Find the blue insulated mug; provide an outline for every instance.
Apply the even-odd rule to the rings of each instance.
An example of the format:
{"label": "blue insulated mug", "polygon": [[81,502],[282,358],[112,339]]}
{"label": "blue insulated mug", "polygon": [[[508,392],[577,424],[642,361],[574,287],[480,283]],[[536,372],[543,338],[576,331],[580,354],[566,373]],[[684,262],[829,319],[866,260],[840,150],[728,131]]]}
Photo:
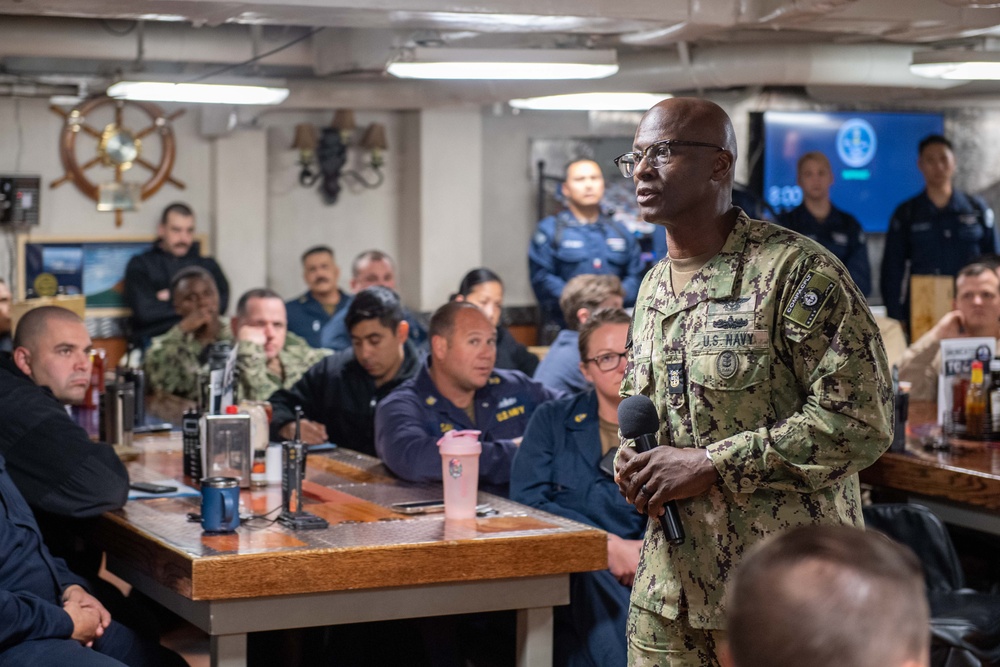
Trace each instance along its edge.
{"label": "blue insulated mug", "polygon": [[201,480],[202,505],[201,510],[201,521],[204,531],[226,533],[235,531],[239,525],[240,519],[238,510],[239,502],[239,479],[234,477],[209,477]]}

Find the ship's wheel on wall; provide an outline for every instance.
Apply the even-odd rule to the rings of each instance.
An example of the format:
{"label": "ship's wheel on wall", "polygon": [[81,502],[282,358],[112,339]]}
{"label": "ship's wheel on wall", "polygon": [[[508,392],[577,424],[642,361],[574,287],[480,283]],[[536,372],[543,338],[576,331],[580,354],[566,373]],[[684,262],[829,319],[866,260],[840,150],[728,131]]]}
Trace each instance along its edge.
{"label": "ship's wheel on wall", "polygon": [[[60,138],[60,158],[66,174],[51,183],[50,187],[54,188],[71,181],[80,192],[97,203],[98,211],[115,211],[116,226],[122,225],[122,212],[137,210],[140,203],[154,194],[167,182],[183,190],[186,185],[171,176],[176,156],[176,142],[171,123],[185,112],[180,110],[168,115],[155,104],[114,99],[104,95],[87,100],[70,111],[52,105],[50,109],[65,119]],[[96,141],[95,155],[83,162],[77,155],[77,138],[83,133]],[[140,167],[151,174],[144,182],[127,180],[124,175],[134,167]],[[114,171],[109,179],[93,181],[86,173],[97,166]],[[132,130],[128,124],[137,118],[148,125],[138,130]],[[155,143],[148,138],[159,139]]]}

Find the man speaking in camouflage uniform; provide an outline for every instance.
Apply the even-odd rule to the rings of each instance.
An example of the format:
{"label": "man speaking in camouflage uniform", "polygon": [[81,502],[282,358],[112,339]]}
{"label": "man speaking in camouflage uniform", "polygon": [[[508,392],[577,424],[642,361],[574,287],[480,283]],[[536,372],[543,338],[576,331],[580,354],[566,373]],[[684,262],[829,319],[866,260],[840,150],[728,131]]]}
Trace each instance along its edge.
{"label": "man speaking in camouflage uniform", "polygon": [[656,448],[638,454],[629,440],[619,451],[616,478],[625,497],[640,511],[658,517],[668,501],[675,501],[687,538],[681,545],[669,545],[658,521],[649,521],[632,593],[628,624],[629,666],[717,666],[716,647],[724,635],[723,596],[729,575],[751,546],[769,535],[799,524],[863,524],[857,473],[883,453],[892,440],[891,397],[884,346],[866,303],[843,265],[819,244],[777,226],[749,218],[731,202],[736,146],[731,120],[719,106],[704,100],[679,98],[662,101],[644,115],[635,134],[634,151],[615,159],[624,176],[633,177],[642,218],[666,227],[670,254],[646,275],[636,303],[622,395],[643,394],[653,399],[660,421]]}

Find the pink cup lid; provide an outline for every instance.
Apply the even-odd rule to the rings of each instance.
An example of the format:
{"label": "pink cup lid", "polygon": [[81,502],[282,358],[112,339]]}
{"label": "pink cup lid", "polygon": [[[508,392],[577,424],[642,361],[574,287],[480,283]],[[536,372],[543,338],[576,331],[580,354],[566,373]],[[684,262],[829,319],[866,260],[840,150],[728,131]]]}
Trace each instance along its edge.
{"label": "pink cup lid", "polygon": [[481,431],[475,430],[452,430],[445,433],[438,441],[439,450],[441,454],[449,456],[474,455],[480,455],[482,448],[479,438]]}

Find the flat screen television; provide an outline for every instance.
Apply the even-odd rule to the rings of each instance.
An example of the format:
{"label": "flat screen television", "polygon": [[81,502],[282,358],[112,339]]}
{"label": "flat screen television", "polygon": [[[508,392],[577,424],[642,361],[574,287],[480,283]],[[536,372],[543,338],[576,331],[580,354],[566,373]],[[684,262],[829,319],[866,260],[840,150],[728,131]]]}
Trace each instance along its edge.
{"label": "flat screen television", "polygon": [[751,155],[758,158],[751,160],[751,187],[758,190],[768,205],[778,214],[802,203],[802,193],[797,184],[797,160],[805,152],[822,151],[830,160],[834,176],[831,199],[835,206],[854,215],[868,232],[886,232],[891,214],[901,202],[918,194],[925,186],[916,164],[918,143],[929,134],[943,134],[944,123],[942,114],[899,112],[794,112],[769,111],[751,115]]}

